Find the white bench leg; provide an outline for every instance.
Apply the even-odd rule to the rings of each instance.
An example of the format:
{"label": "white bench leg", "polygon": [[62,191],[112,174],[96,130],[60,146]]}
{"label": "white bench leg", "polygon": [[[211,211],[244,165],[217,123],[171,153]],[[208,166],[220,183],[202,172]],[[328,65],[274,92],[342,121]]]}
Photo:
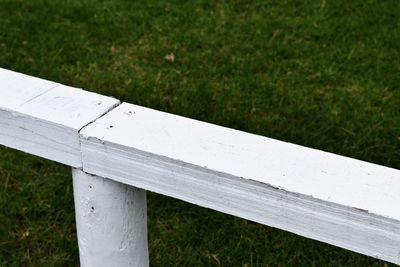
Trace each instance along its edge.
{"label": "white bench leg", "polygon": [[149,266],[147,240],[147,221],[146,198],[146,191],[107,179],[87,174],[78,169],[72,169],[77,230],[81,267],[118,266]]}

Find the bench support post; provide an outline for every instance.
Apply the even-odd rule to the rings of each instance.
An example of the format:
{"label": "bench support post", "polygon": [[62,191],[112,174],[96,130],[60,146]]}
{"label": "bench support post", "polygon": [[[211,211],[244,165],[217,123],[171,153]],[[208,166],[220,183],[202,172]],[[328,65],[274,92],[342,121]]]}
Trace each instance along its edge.
{"label": "bench support post", "polygon": [[77,232],[81,267],[100,266],[149,266],[147,238],[147,224],[146,191],[130,186],[110,180],[88,174],[79,169],[73,169],[73,182]]}

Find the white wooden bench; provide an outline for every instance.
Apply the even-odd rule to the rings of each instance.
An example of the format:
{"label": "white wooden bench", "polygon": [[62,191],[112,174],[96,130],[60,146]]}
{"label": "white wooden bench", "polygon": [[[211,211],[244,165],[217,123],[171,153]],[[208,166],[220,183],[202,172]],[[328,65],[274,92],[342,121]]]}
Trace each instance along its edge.
{"label": "white wooden bench", "polygon": [[260,136],[218,126],[126,103],[121,103],[115,99],[7,70],[0,68],[0,144],[65,164],[73,167],[75,206],[81,266],[148,266],[146,204],[146,189],[222,212],[281,229],[400,265],[400,171],[390,168]]}

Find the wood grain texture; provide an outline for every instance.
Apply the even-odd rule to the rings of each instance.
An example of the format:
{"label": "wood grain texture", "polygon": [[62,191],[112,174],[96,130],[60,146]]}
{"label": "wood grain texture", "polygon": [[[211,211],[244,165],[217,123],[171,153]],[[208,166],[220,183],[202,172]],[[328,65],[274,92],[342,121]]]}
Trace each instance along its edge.
{"label": "wood grain texture", "polygon": [[81,160],[79,138],[79,130],[86,125],[101,116],[120,103],[114,98],[104,96],[52,82],[3,69],[0,70],[0,144],[75,167],[81,167]]}
{"label": "wood grain texture", "polygon": [[282,229],[304,236],[395,263],[400,263],[400,187],[400,171],[385,167],[304,147],[169,114],[129,104],[124,103],[80,131],[84,171],[90,173],[187,201],[199,205]]}

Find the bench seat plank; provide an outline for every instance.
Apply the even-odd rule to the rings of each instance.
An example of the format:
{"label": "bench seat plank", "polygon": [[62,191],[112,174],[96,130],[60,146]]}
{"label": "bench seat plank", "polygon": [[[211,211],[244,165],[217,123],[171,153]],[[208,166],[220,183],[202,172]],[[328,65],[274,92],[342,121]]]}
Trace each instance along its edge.
{"label": "bench seat plank", "polygon": [[199,205],[289,231],[391,262],[400,263],[400,171],[390,168],[309,148],[210,124],[126,103],[124,103],[81,130],[81,140],[84,171],[90,173],[187,201]]}
{"label": "bench seat plank", "polygon": [[117,99],[108,97],[37,78],[0,68],[0,144],[75,167],[81,167],[81,160],[79,138],[79,130],[120,103]]}

